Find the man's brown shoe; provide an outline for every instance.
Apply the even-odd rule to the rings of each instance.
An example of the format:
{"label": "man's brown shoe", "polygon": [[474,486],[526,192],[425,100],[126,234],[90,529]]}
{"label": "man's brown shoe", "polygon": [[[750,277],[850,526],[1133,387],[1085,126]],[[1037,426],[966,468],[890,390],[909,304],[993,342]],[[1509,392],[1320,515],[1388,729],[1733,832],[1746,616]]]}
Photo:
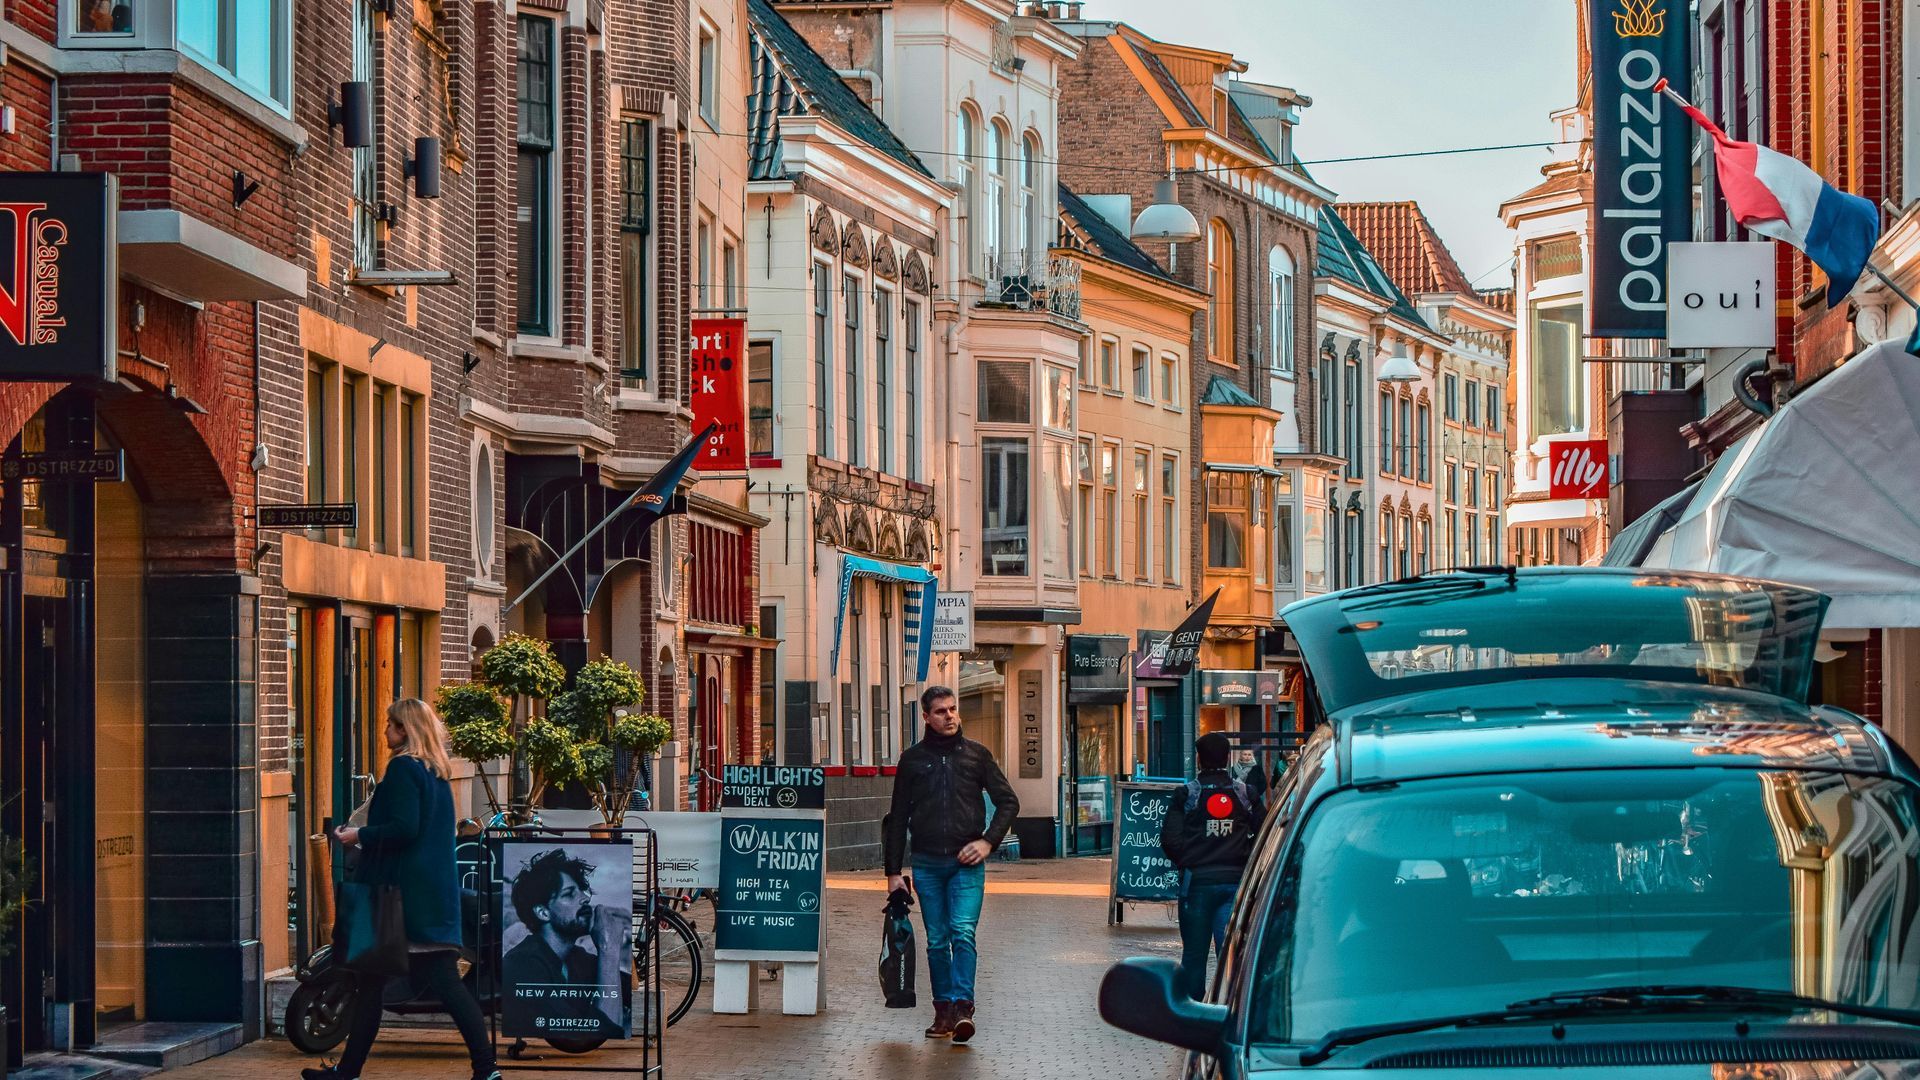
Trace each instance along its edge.
{"label": "man's brown shoe", "polygon": [[935,1018],[932,1025],[923,1032],[927,1038],[949,1038],[954,1034],[957,1012],[956,1003],[935,1000]]}
{"label": "man's brown shoe", "polygon": [[975,1009],[973,1001],[962,1001],[953,1002],[951,1026],[951,1036],[954,1042],[960,1044],[968,1042],[977,1032],[974,1016]]}

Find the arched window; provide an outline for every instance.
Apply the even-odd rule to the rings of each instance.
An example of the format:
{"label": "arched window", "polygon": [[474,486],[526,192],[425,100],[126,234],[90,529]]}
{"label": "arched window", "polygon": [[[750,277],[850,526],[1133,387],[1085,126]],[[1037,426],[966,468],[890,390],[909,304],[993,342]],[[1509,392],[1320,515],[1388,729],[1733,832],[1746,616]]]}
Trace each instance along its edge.
{"label": "arched window", "polygon": [[1209,225],[1207,241],[1207,289],[1209,296],[1208,348],[1210,358],[1217,362],[1238,366],[1234,354],[1234,322],[1233,239],[1230,229],[1223,220],[1215,219]]}
{"label": "arched window", "polygon": [[1040,203],[1038,196],[1041,186],[1040,144],[1037,135],[1029,133],[1021,140],[1019,171],[1020,190],[1017,227],[1019,232],[1018,249],[1032,258],[1036,250],[1043,250],[1050,245],[1039,217]]}
{"label": "arched window", "polygon": [[1394,563],[1393,556],[1394,515],[1391,509],[1383,507],[1380,512],[1379,531],[1380,581],[1389,581],[1394,579],[1393,567]]}
{"label": "arched window", "polygon": [[1413,520],[1411,514],[1403,510],[1399,518],[1399,529],[1397,559],[1398,577],[1404,578],[1412,575],[1413,544],[1412,525]]}
{"label": "arched window", "polygon": [[984,197],[983,234],[985,247],[989,253],[998,254],[1002,252],[1006,243],[1006,236],[1004,232],[1005,206],[1008,195],[1008,149],[1009,135],[1005,125],[997,119],[988,128],[986,150],[987,184]]}
{"label": "arched window", "polygon": [[970,107],[963,105],[957,115],[955,158],[965,223],[963,227],[964,258],[967,265],[973,266],[978,252],[978,194],[975,158],[977,151],[977,118]]}
{"label": "arched window", "polygon": [[1292,258],[1284,248],[1277,246],[1270,250],[1268,263],[1269,275],[1269,366],[1272,373],[1290,375],[1294,372],[1295,327],[1294,266]]}

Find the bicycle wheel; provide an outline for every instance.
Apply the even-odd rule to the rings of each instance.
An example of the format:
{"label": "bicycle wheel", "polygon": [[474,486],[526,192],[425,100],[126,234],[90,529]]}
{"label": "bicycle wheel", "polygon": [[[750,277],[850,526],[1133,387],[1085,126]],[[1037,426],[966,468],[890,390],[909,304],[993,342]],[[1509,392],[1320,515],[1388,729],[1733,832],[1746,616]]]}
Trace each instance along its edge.
{"label": "bicycle wheel", "polygon": [[[699,990],[703,976],[703,962],[697,934],[683,918],[663,904],[655,904],[652,924],[659,943],[658,966],[649,991],[658,995],[656,999],[665,1024],[669,1026],[677,1022],[691,1009]],[[644,974],[644,957],[638,950],[652,947],[650,942],[643,942],[637,947],[634,964],[635,986],[649,986]]]}

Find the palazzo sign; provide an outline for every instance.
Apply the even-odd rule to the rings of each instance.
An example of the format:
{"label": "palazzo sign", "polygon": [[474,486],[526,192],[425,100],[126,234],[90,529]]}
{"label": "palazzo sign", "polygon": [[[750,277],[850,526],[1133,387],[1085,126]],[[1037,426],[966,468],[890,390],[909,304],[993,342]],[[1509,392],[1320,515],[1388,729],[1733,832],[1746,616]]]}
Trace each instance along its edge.
{"label": "palazzo sign", "polygon": [[111,380],[115,377],[117,341],[117,181],[105,173],[0,173],[0,381],[42,381]]}
{"label": "palazzo sign", "polygon": [[1682,0],[1588,0],[1593,81],[1595,235],[1589,335],[1601,337],[1657,338],[1665,335],[1667,316],[1667,243],[1690,236],[1692,123],[1652,88],[1663,78],[1680,87],[1690,83],[1688,42],[1689,8]]}

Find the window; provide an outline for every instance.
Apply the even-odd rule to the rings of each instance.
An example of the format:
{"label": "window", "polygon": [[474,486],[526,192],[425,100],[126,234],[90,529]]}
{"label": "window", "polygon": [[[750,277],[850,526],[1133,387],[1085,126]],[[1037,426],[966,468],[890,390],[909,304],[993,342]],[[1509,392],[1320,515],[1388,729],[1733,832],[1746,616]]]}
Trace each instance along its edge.
{"label": "window", "polygon": [[1479,472],[1476,466],[1468,465],[1465,469],[1464,485],[1466,490],[1466,506],[1471,507],[1479,507]]}
{"label": "window", "polygon": [[1459,489],[1458,482],[1459,466],[1453,462],[1447,462],[1445,470],[1446,476],[1446,502],[1458,504],[1459,499]]}
{"label": "window", "polygon": [[1215,569],[1246,569],[1250,474],[1234,472],[1209,471],[1207,477],[1208,519],[1208,567]]}
{"label": "window", "polygon": [[387,551],[388,537],[387,514],[390,501],[388,470],[390,454],[388,425],[392,415],[389,387],[384,384],[375,383],[372,390],[372,410],[371,439],[372,445],[370,518],[372,549],[379,552]]}
{"label": "window", "polygon": [[718,81],[716,35],[709,27],[702,25],[699,31],[698,44],[698,79],[699,113],[710,127],[717,127],[717,85]]}
{"label": "window", "polygon": [[697,307],[707,309],[713,307],[711,289],[713,273],[712,223],[709,219],[702,217],[697,226],[695,247],[696,265]]}
{"label": "window", "polygon": [[1341,446],[1339,417],[1335,387],[1335,362],[1330,353],[1321,357],[1318,365],[1319,429],[1319,449],[1323,454],[1338,455]]}
{"label": "window", "polygon": [[955,158],[962,205],[965,222],[961,230],[964,246],[962,254],[964,266],[974,267],[979,249],[978,180],[975,158],[977,151],[977,118],[969,107],[963,106],[956,115],[956,135]]}
{"label": "window", "polygon": [[1091,388],[1097,387],[1096,374],[1093,367],[1092,356],[1094,346],[1091,338],[1083,337],[1079,341],[1078,379],[1081,386]]}
{"label": "window", "polygon": [[[983,218],[984,243],[990,254],[1003,254],[1003,247],[1006,242],[1005,227],[1005,201],[1008,197],[1008,170],[1007,149],[1008,135],[1004,124],[996,120],[988,125],[986,151],[987,183],[984,197]],[[994,267],[992,274],[1008,273],[1006,268]]]}
{"label": "window", "polygon": [[862,402],[864,395],[861,379],[861,360],[863,340],[862,311],[859,279],[849,275],[843,277],[843,298],[845,333],[845,364],[846,460],[851,466],[861,467],[866,465],[863,442]]}
{"label": "window", "polygon": [[[1073,442],[1063,439],[1045,439],[1038,445],[1042,460],[1037,471],[1037,486],[1046,501],[1042,511],[1044,528],[1039,538],[1041,571],[1048,580],[1071,581],[1073,574],[1073,555],[1070,532],[1074,496],[1073,465]],[[1064,377],[1067,369],[1060,368]]]}
{"label": "window", "polygon": [[1269,517],[1271,505],[1271,496],[1267,476],[1253,476],[1248,485],[1248,506],[1251,525],[1248,563],[1255,583],[1265,585],[1269,580],[1271,561],[1269,538]]}
{"label": "window", "polygon": [[1046,248],[1042,224],[1039,217],[1040,163],[1039,143],[1035,135],[1029,134],[1021,139],[1019,164],[1018,249],[1030,260]]}
{"label": "window", "polygon": [[[355,267],[369,269],[378,266],[379,210],[379,141],[376,137],[373,145],[352,149],[352,217]],[[354,79],[371,83],[375,76],[375,56],[372,0],[353,0],[353,43],[352,70]],[[370,110],[376,119],[374,130],[379,131],[377,119],[379,104],[378,95],[372,95],[373,101]],[[216,0],[200,0],[210,9],[217,6]],[[181,31],[184,45],[187,27],[183,24]]]}
{"label": "window", "polygon": [[420,463],[427,453],[422,420],[423,400],[420,396],[402,391],[400,395],[401,407],[400,453],[401,457],[400,481],[401,487],[401,555],[413,557],[418,549],[417,532],[420,521]]}
{"label": "window", "polygon": [[813,383],[817,397],[815,419],[815,453],[824,458],[835,458],[836,450],[833,418],[832,385],[833,369],[832,346],[833,342],[831,272],[830,263],[815,263],[814,270]]}
{"label": "window", "polygon": [[1233,242],[1231,233],[1225,221],[1215,219],[1209,223],[1207,243],[1208,341],[1209,357],[1219,363],[1238,366],[1234,354],[1234,321]]}
{"label": "window", "polygon": [[1533,306],[1531,323],[1532,343],[1532,438],[1584,430],[1586,397],[1585,374],[1581,358],[1582,308],[1578,303],[1551,307]]}
{"label": "window", "polygon": [[1412,520],[1410,515],[1403,512],[1399,518],[1399,533],[1397,557],[1398,576],[1403,578],[1412,576],[1413,559],[1412,552],[1413,545]]}
{"label": "window", "polygon": [[1179,580],[1177,557],[1178,522],[1179,462],[1177,457],[1169,455],[1162,458],[1160,490],[1161,498],[1160,545],[1161,575],[1164,583],[1177,584]]}
{"label": "window", "polygon": [[1462,566],[1457,510],[1450,508],[1444,511],[1445,529],[1445,559],[1447,567]]}
{"label": "window", "polygon": [[306,409],[306,497],[308,502],[319,503],[333,501],[328,486],[327,433],[335,406],[329,392],[332,385],[329,370],[317,367],[309,367],[307,382]]}
{"label": "window", "polygon": [[1030,493],[1029,440],[1023,437],[982,437],[982,454],[984,575],[1022,577],[1029,575],[1029,525]]}
{"label": "window", "polygon": [[1179,371],[1179,357],[1168,352],[1160,357],[1160,400],[1166,407],[1179,408],[1181,403]]}
{"label": "window", "polygon": [[1146,449],[1136,449],[1134,453],[1133,491],[1134,535],[1134,578],[1143,582],[1150,579],[1152,568],[1150,547],[1151,521],[1151,492],[1152,452]]}
{"label": "window", "polygon": [[1398,426],[1397,430],[1399,463],[1398,474],[1403,478],[1413,478],[1412,454],[1414,439],[1412,428],[1412,403],[1411,398],[1403,396],[1398,399]]}
{"label": "window", "polygon": [[1465,425],[1470,428],[1479,426],[1479,384],[1475,381],[1469,380],[1464,384],[1465,394]]}
{"label": "window", "polygon": [[877,288],[874,295],[875,307],[874,347],[875,351],[875,415],[877,450],[877,468],[884,473],[893,474],[895,469],[892,416],[893,409],[892,390],[894,299],[891,291]]}
{"label": "window", "polygon": [[748,447],[751,458],[770,458],[778,455],[776,443],[774,349],[773,341],[749,341],[748,348]]}
{"label": "window", "polygon": [[554,23],[548,19],[521,16],[517,18],[518,36],[517,85],[517,325],[520,332],[543,336],[552,335],[553,162],[556,134],[554,79]]}
{"label": "window", "polygon": [[1393,550],[1392,541],[1394,529],[1392,510],[1383,509],[1379,516],[1379,581],[1388,581],[1394,579],[1393,566]]}
{"label": "window", "polygon": [[[71,9],[71,33],[90,37],[96,35],[131,35],[135,31],[133,6],[128,0],[74,0]],[[196,16],[204,21],[207,17],[206,13],[195,12]],[[182,11],[177,14],[184,19],[186,12]]]}
{"label": "window", "polygon": [[1481,534],[1478,527],[1478,516],[1472,513],[1466,513],[1464,517],[1464,530],[1467,542],[1467,565],[1481,565]]}
{"label": "window", "polygon": [[1350,359],[1345,362],[1345,395],[1344,402],[1346,437],[1345,458],[1347,463],[1346,474],[1349,479],[1358,480],[1364,475],[1364,463],[1363,432],[1361,419],[1363,406],[1361,395],[1360,368],[1357,359]]}
{"label": "window", "polygon": [[1378,425],[1380,456],[1380,471],[1382,475],[1392,475],[1394,468],[1394,450],[1395,446],[1393,426],[1394,406],[1394,396],[1391,390],[1381,389],[1379,396]]}
{"label": "window", "polygon": [[1487,515],[1483,521],[1485,532],[1485,553],[1488,564],[1499,564],[1501,560],[1500,547],[1500,541],[1497,515]]}
{"label": "window", "polygon": [[1419,573],[1426,574],[1431,568],[1432,523],[1430,517],[1422,516],[1418,523],[1417,569]]}
{"label": "window", "polygon": [[1083,576],[1091,576],[1094,570],[1095,554],[1094,479],[1094,447],[1092,438],[1081,438],[1076,444],[1076,457],[1075,468],[1078,485],[1075,521],[1076,557],[1079,573]]}
{"label": "window", "polygon": [[1431,407],[1424,399],[1418,406],[1416,434],[1417,440],[1417,480],[1421,483],[1427,483],[1431,481],[1430,458]]}
{"label": "window", "polygon": [[[366,430],[364,397],[367,381],[364,377],[348,376],[342,382],[341,475],[341,500],[365,506],[366,501],[361,492],[361,480],[365,453],[359,444]],[[360,534],[358,529],[346,529],[341,532],[343,541],[349,546],[360,547]]]}
{"label": "window", "polygon": [[721,270],[723,281],[722,303],[730,311],[739,310],[738,246],[729,241],[723,243],[722,249]]}
{"label": "window", "polygon": [[1445,420],[1457,422],[1460,418],[1459,405],[1459,376],[1454,373],[1446,373],[1443,381],[1444,393],[1443,414]]}
{"label": "window", "polygon": [[1118,342],[1114,339],[1102,339],[1100,346],[1101,376],[1101,385],[1108,391],[1119,392],[1121,385],[1117,358]]}
{"label": "window", "polygon": [[653,221],[652,150],[652,122],[640,119],[627,119],[621,123],[620,160],[620,190],[621,194],[620,251],[621,326],[620,361],[622,379],[632,385],[642,385],[649,376],[649,343],[648,296],[650,289],[651,226]]}
{"label": "window", "polygon": [[1044,427],[1070,433],[1074,427],[1073,375],[1066,367],[1046,363],[1043,367],[1044,384],[1042,398],[1042,423]]}
{"label": "window", "polygon": [[[285,113],[291,106],[290,75],[292,44],[289,4],[284,0],[179,0],[175,12],[177,40],[182,49],[253,96],[266,100]],[[94,12],[97,7],[107,11],[106,30],[131,29],[131,8],[125,3],[87,4],[86,15],[75,28],[89,33],[102,21]]]}
{"label": "window", "polygon": [[1293,498],[1293,474],[1285,473],[1275,479],[1276,497],[1273,508],[1274,583],[1278,586],[1291,586],[1295,581],[1294,561],[1295,543],[1295,518]]}
{"label": "window", "polygon": [[905,414],[907,473],[908,480],[919,481],[923,479],[923,472],[919,400],[921,387],[920,355],[922,330],[919,301],[907,300],[904,305],[905,321],[905,388],[906,410]]}
{"label": "window", "polygon": [[1118,444],[1109,442],[1102,445],[1100,463],[1101,501],[1101,576],[1117,579],[1120,562],[1120,529],[1118,491]]}
{"label": "window", "polygon": [[983,423],[1029,424],[1032,419],[1032,363],[1028,361],[984,360],[978,363],[978,420]]}
{"label": "window", "polygon": [[1133,393],[1136,398],[1142,400],[1151,400],[1152,353],[1146,346],[1134,345],[1131,351]]}
{"label": "window", "polygon": [[1283,248],[1277,246],[1271,249],[1269,257],[1269,293],[1270,371],[1275,374],[1290,375],[1294,372],[1295,333],[1294,326],[1294,266],[1290,254]]}
{"label": "window", "polygon": [[1504,429],[1504,394],[1503,387],[1490,383],[1486,388],[1486,426],[1490,431],[1499,432]]}
{"label": "window", "polygon": [[1501,509],[1502,504],[1503,490],[1501,479],[1502,474],[1496,470],[1489,470],[1487,474],[1487,485],[1488,489],[1486,505],[1489,509],[1497,511]]}

